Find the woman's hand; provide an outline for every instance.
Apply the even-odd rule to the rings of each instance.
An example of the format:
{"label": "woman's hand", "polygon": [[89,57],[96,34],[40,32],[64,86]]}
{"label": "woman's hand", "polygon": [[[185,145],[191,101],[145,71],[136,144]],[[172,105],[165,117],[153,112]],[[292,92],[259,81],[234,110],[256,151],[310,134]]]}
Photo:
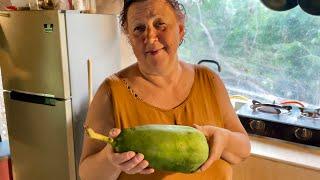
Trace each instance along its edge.
{"label": "woman's hand", "polygon": [[228,143],[229,139],[230,131],[226,129],[221,128],[209,125],[201,126],[194,124],[194,127],[199,130],[204,134],[207,139],[209,145],[210,153],[208,158],[206,162],[200,167],[199,171],[204,171],[209,168],[212,163],[220,158],[224,150]]}
{"label": "woman's hand", "polygon": [[[108,144],[108,158],[111,163],[122,171],[128,174],[138,174],[136,173],[143,174],[150,174],[154,172],[154,169],[148,167],[149,165],[148,161],[144,160],[144,155],[140,153],[136,153],[132,151],[130,151],[122,153],[115,153],[112,148],[112,146]],[[111,129],[109,133],[109,137],[114,138],[115,138],[120,134],[121,130],[119,129],[113,128],[115,129]]]}

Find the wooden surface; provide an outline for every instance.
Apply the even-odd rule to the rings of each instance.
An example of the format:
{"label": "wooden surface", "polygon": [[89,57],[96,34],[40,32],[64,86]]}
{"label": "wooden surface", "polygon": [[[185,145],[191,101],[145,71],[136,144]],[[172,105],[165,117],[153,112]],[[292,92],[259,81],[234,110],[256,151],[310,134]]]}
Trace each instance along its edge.
{"label": "wooden surface", "polygon": [[269,138],[264,137],[250,136],[251,142],[251,154],[257,157],[262,157],[262,158],[280,162],[292,165],[320,171],[320,147],[302,145],[285,141]]}
{"label": "wooden surface", "polygon": [[320,180],[320,148],[316,147],[301,145],[280,140],[257,136],[250,136],[252,150],[251,151],[251,156],[239,165],[234,165],[233,167],[234,171],[233,180]]}
{"label": "wooden surface", "polygon": [[241,164],[233,166],[233,180],[320,180],[320,171],[313,170],[286,164],[282,162],[269,160],[264,159],[260,157],[251,156]]}

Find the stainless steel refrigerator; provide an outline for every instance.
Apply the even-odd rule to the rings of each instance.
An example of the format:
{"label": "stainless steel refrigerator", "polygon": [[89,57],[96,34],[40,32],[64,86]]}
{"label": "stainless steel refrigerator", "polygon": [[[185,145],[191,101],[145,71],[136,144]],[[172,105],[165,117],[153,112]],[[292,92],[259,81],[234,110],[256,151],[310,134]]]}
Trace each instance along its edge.
{"label": "stainless steel refrigerator", "polygon": [[5,106],[14,178],[16,180],[72,180],[77,179],[78,165],[82,146],[83,130],[83,123],[85,119],[88,105],[87,64],[87,59],[92,59],[93,75],[93,90],[96,91],[100,83],[109,75],[119,70],[120,66],[120,34],[117,16],[111,15],[83,14],[77,11],[20,11],[10,12],[4,11],[0,12],[0,62],[2,75]]}

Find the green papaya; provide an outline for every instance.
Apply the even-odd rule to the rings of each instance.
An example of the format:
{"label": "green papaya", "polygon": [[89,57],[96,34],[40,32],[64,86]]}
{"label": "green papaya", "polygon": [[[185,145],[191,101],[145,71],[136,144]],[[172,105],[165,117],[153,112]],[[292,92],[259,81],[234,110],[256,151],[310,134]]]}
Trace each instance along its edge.
{"label": "green papaya", "polygon": [[96,133],[90,128],[86,128],[87,134],[92,138],[100,140],[111,144],[117,153],[132,151],[143,154],[145,159],[148,161],[150,166],[156,170],[165,171],[176,172],[191,173],[195,171],[207,160],[209,152],[207,141],[203,133],[192,127],[177,125],[158,125],[155,124],[151,125],[146,125],[123,129],[117,138],[113,139]]}
{"label": "green papaya", "polygon": [[142,126],[139,126],[132,128],[123,129],[119,136],[114,141],[112,144],[116,152],[123,152],[132,151],[142,153],[147,161],[149,162],[150,166],[157,170],[166,171],[189,173],[196,171],[208,158],[209,150],[206,138],[202,133],[193,127],[177,125],[146,125]]}

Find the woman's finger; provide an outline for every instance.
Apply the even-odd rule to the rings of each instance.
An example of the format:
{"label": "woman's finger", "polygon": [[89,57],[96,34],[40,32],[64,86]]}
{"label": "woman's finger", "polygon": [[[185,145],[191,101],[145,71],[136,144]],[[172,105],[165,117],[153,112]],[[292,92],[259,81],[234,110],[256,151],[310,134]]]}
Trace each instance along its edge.
{"label": "woman's finger", "polygon": [[213,127],[209,126],[200,126],[196,124],[193,124],[193,128],[194,127],[203,133],[207,139],[212,135],[212,132],[210,132],[210,128],[213,129]]}
{"label": "woman's finger", "polygon": [[144,160],[142,161],[137,165],[126,173],[131,174],[135,174],[140,172],[146,168],[147,168],[149,164],[148,161]]}
{"label": "woman's finger", "polygon": [[129,152],[121,153],[113,153],[111,158],[111,162],[113,162],[115,164],[119,165],[130,160],[134,157],[135,157],[136,153],[132,151],[127,151]]}
{"label": "woman's finger", "polygon": [[121,132],[121,130],[117,128],[114,128],[109,131],[109,135],[108,136],[112,138],[114,138],[118,136]]}
{"label": "woman's finger", "polygon": [[203,126],[200,126],[196,124],[193,124],[193,127],[199,130],[204,133],[205,133],[205,130]]}
{"label": "woman's finger", "polygon": [[216,161],[219,156],[218,157],[217,148],[219,148],[215,145],[214,140],[214,138],[212,138],[214,137],[210,138],[210,151],[208,160],[201,166],[200,170],[203,171],[204,171],[209,168],[214,161]]}
{"label": "woman's finger", "polygon": [[137,153],[139,154],[136,154],[133,158],[128,161],[121,164],[119,166],[121,169],[122,170],[126,172],[128,172],[133,168],[138,165],[142,160],[143,162],[144,157],[141,153]]}
{"label": "woman's finger", "polygon": [[145,168],[147,169],[143,169],[143,170],[138,173],[140,174],[151,174],[155,172],[156,171],[152,168]]}

